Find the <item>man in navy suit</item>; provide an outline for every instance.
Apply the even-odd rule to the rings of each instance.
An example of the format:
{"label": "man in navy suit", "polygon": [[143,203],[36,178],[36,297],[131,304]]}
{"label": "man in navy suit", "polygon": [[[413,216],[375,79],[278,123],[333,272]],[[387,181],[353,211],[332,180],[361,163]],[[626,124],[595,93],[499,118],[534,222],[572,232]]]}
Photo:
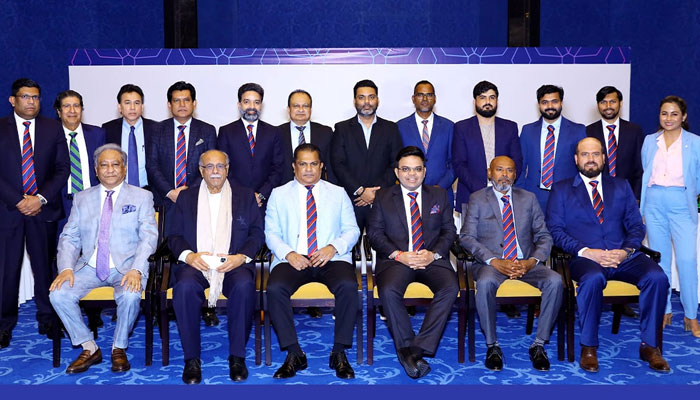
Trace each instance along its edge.
{"label": "man in navy suit", "polygon": [[150,152],[151,137],[156,134],[159,129],[158,122],[143,117],[144,105],[144,93],[140,87],[132,84],[125,84],[120,89],[117,95],[118,110],[122,117],[106,122],[102,126],[106,133],[106,143],[114,143],[120,146],[128,155],[128,170],[127,183],[139,187],[151,190],[148,180],[146,167],[148,160],[147,156]]}
{"label": "man in navy suit", "polygon": [[436,115],[433,111],[436,101],[436,95],[434,87],[430,82],[423,80],[415,84],[412,99],[416,112],[397,122],[403,146],[416,146],[423,150],[427,159],[426,164],[427,171],[424,184],[441,187],[447,191],[449,202],[454,203],[454,194],[452,188],[455,178],[452,163],[453,129],[453,122],[443,117]]}
{"label": "man in navy suit", "polygon": [[639,348],[640,359],[649,363],[650,368],[667,373],[670,369],[657,346],[657,335],[661,329],[669,283],[663,270],[649,258],[638,251],[646,232],[636,200],[628,183],[624,180],[604,173],[605,153],[599,139],[586,138],[578,142],[574,158],[579,174],[554,184],[548,205],[546,221],[555,245],[572,255],[570,266],[572,278],[578,282],[577,304],[581,331],[581,368],[590,372],[597,372],[599,368],[597,356],[598,334],[601,312],[602,292],[609,280],[619,280],[636,285],[641,291],[639,298],[641,337],[642,341]]}
{"label": "man in navy suit", "polygon": [[[192,384],[201,382],[201,350],[200,329],[201,307],[205,300],[204,289],[210,287],[210,296],[219,297],[213,292],[216,285],[227,299],[227,327],[229,338],[228,359],[231,379],[237,382],[245,380],[249,374],[245,364],[245,346],[250,334],[255,303],[260,300],[255,296],[255,270],[253,259],[264,243],[263,220],[252,190],[243,187],[231,186],[227,180],[229,168],[229,157],[219,150],[210,150],[200,155],[199,168],[204,182],[181,192],[175,205],[175,221],[173,233],[168,240],[169,247],[179,261],[173,268],[175,283],[173,290],[173,303],[184,354],[185,362],[182,378],[185,383]],[[211,279],[218,279],[213,275],[208,275],[210,267],[223,275],[215,285],[209,284]],[[210,266],[212,259],[219,263],[218,267]]]}
{"label": "man in navy suit", "polygon": [[332,183],[337,182],[330,163],[330,145],[333,132],[330,127],[310,121],[312,110],[312,97],[306,90],[298,89],[289,94],[287,110],[291,121],[278,126],[281,135],[283,159],[280,186],[294,179],[294,171],[292,167],[294,160],[293,155],[297,146],[306,143],[311,143],[317,146],[320,150],[323,167],[322,179]]}
{"label": "man in navy suit", "polygon": [[523,166],[516,185],[532,192],[536,195],[542,209],[546,209],[547,200],[553,183],[573,177],[577,171],[573,159],[577,142],[586,137],[584,125],[573,122],[561,116],[564,94],[563,88],[553,85],[543,85],[537,91],[537,99],[541,117],[538,121],[523,126],[520,138],[523,160]]}
{"label": "man in navy suit", "polygon": [[280,184],[283,165],[283,156],[279,129],[259,119],[263,104],[264,90],[258,83],[247,83],[238,88],[238,108],[241,118],[220,128],[217,141],[217,148],[229,155],[231,162],[234,166],[229,177],[232,182],[253,190],[255,198],[259,207],[263,207],[273,188]]}
{"label": "man in navy suit", "polygon": [[65,137],[60,125],[56,120],[39,116],[41,90],[39,85],[31,79],[21,78],[13,83],[9,101],[14,110],[12,115],[0,119],[0,147],[4,152],[0,160],[0,240],[2,244],[0,255],[0,349],[9,346],[12,331],[18,320],[18,298],[21,268],[25,245],[30,258],[34,279],[34,293],[37,309],[36,317],[40,334],[55,334],[56,319],[49,301],[49,286],[55,274],[53,259],[55,255],[57,222],[64,216],[60,193],[68,178],[69,170],[68,153]]}
{"label": "man in navy suit", "polygon": [[476,116],[455,123],[452,150],[454,168],[458,181],[456,210],[462,213],[462,205],[467,204],[472,193],[486,187],[488,182],[487,171],[491,161],[497,156],[507,156],[512,159],[515,164],[517,177],[521,174],[522,156],[517,124],[512,121],[496,117],[499,93],[496,85],[487,81],[481,81],[475,85],[473,90],[474,104]]}

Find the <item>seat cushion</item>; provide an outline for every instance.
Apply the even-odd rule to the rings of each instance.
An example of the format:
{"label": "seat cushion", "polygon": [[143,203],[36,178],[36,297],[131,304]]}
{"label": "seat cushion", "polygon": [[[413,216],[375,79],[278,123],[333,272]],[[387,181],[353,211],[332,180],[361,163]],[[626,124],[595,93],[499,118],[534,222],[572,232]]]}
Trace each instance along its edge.
{"label": "seat cushion", "polygon": [[[607,281],[607,285],[603,292],[603,297],[626,296],[638,296],[640,293],[639,289],[634,285],[626,282],[614,280]],[[577,290],[578,284],[574,280],[574,285]]]}
{"label": "seat cushion", "polygon": [[520,280],[512,279],[508,279],[501,284],[497,292],[496,297],[541,297],[541,291],[537,288],[527,283]]}
{"label": "seat cushion", "polygon": [[[111,287],[100,287],[92,290],[85,296],[80,301],[103,301],[114,300],[114,289]],[[144,299],[145,297],[145,291],[142,291],[141,298]]]}
{"label": "seat cushion", "polygon": [[[427,285],[421,283],[415,282],[411,282],[408,286],[404,294],[404,298],[413,298],[411,299],[420,298],[433,298],[433,293]],[[374,298],[379,298],[378,292],[378,288],[376,285],[374,288]]]}
{"label": "seat cushion", "polygon": [[[170,288],[167,290],[166,297],[168,300],[172,300],[173,296],[173,290],[174,289]],[[209,288],[206,288],[204,292],[205,299],[206,298],[208,298],[209,294]],[[218,299],[221,300],[226,300],[226,297],[222,294],[221,293]]]}
{"label": "seat cushion", "polygon": [[295,293],[291,297],[292,300],[309,299],[334,299],[334,295],[330,292],[328,288],[325,284],[318,282],[310,282],[299,287]]}

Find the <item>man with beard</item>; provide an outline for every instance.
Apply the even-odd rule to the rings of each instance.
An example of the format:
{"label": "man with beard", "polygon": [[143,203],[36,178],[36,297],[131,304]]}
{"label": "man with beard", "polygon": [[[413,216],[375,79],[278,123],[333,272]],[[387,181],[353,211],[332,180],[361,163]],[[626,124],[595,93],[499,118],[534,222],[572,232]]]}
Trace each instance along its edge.
{"label": "man with beard", "polygon": [[506,156],[512,159],[515,165],[516,175],[520,174],[522,163],[522,156],[517,124],[512,121],[496,117],[499,93],[496,85],[487,81],[483,81],[476,84],[473,90],[474,104],[476,115],[456,123],[452,148],[454,168],[458,179],[456,210],[462,212],[462,205],[468,203],[470,194],[488,186],[487,171],[492,160],[498,156]]}
{"label": "man with beard", "polygon": [[641,159],[641,150],[645,135],[640,126],[620,118],[619,114],[622,106],[623,96],[619,90],[612,86],[605,86],[598,91],[596,98],[598,109],[601,116],[601,120],[586,126],[586,133],[588,137],[595,137],[603,143],[607,154],[607,163],[604,170],[611,175],[628,180],[637,200],[640,199],[642,175],[643,171]]}
{"label": "man with beard", "polygon": [[454,196],[452,188],[455,178],[452,163],[453,122],[432,112],[436,101],[435,89],[432,84],[426,80],[422,80],[415,85],[412,99],[416,112],[397,122],[398,128],[402,137],[403,146],[416,146],[423,150],[427,159],[426,164],[427,171],[424,184],[440,187],[447,191],[449,202],[454,203]]}
{"label": "man with beard", "polygon": [[553,85],[543,85],[537,91],[537,97],[541,118],[537,121],[523,126],[520,138],[523,160],[523,169],[517,180],[516,185],[532,192],[536,195],[542,209],[545,210],[550,191],[553,184],[561,180],[573,177],[576,173],[575,165],[572,161],[577,142],[586,137],[585,128],[582,124],[575,123],[561,116],[564,93],[563,88]]}
{"label": "man with beard", "polygon": [[476,307],[488,347],[485,362],[487,369],[499,371],[503,368],[503,354],[499,346],[496,334],[496,294],[499,287],[506,279],[519,279],[541,290],[542,296],[536,336],[529,349],[529,354],[534,370],[547,371],[550,365],[544,346],[548,340],[562,302],[563,284],[561,276],[544,265],[552,248],[552,238],[546,227],[543,213],[534,194],[523,189],[512,187],[516,174],[515,162],[507,156],[497,156],[491,162],[488,174],[491,185],[470,195],[467,215],[460,234],[460,243],[475,256],[476,262],[471,266],[476,282]]}
{"label": "man with beard", "polygon": [[401,147],[401,138],[396,124],[376,116],[376,111],[379,104],[378,89],[372,80],[363,80],[356,83],[353,89],[355,107],[357,111],[356,116],[336,124],[331,144],[331,162],[340,186],[343,186],[354,203],[354,210],[360,232],[364,231],[370,211],[370,206],[374,201],[376,193],[380,188],[394,185],[397,180],[393,170],[394,160]]}
{"label": "man with beard", "polygon": [[229,175],[229,180],[254,191],[254,196],[259,207],[263,207],[273,188],[279,185],[281,178],[283,157],[279,129],[259,119],[265,90],[257,83],[245,83],[238,89],[238,108],[241,118],[220,128],[217,141],[217,148],[229,155],[232,166]]}
{"label": "man with beard", "polygon": [[601,314],[602,292],[609,280],[619,280],[633,284],[640,289],[639,303],[641,336],[642,341],[639,348],[640,359],[649,363],[650,368],[667,373],[670,369],[657,346],[657,333],[661,329],[669,283],[664,271],[652,260],[638,251],[644,238],[646,230],[632,190],[626,181],[603,172],[605,163],[605,155],[601,142],[594,138],[585,138],[577,144],[574,160],[579,173],[572,177],[554,184],[547,208],[546,221],[555,245],[572,255],[570,264],[571,278],[578,282],[577,302],[581,334],[580,340],[581,348],[580,367],[589,372],[597,372],[599,368],[597,356],[598,338],[598,328]]}

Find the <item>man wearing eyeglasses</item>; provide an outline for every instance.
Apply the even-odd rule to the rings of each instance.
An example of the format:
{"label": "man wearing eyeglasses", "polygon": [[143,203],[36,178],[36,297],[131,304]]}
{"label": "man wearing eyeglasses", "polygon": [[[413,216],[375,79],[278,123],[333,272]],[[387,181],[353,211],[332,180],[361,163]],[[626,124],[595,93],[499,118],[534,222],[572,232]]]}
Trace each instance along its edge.
{"label": "man wearing eyeglasses", "polygon": [[[401,184],[379,190],[371,211],[368,226],[369,239],[372,247],[376,250],[376,280],[389,328],[392,334],[400,363],[409,377],[417,380],[430,372],[430,364],[422,357],[434,355],[458,292],[457,278],[449,259],[449,250],[456,237],[456,230],[453,219],[453,208],[444,189],[423,184],[426,175],[425,156],[419,147],[409,146],[400,150],[396,158],[398,166],[393,171]],[[408,285],[415,281],[427,285],[434,295],[418,335],[413,331],[407,310],[403,304],[403,296]]]}
{"label": "man wearing eyeglasses", "polygon": [[11,339],[11,333],[17,322],[20,275],[25,245],[30,258],[34,279],[34,295],[37,308],[36,317],[40,334],[56,334],[57,321],[49,300],[49,287],[55,275],[55,269],[52,265],[56,250],[57,221],[64,217],[60,194],[69,176],[69,162],[65,136],[58,121],[39,116],[41,88],[35,81],[22,77],[13,83],[9,101],[14,110],[13,114],[0,119],[0,146],[3,150],[3,155],[0,159],[0,241],[0,333],[0,348],[8,347]]}

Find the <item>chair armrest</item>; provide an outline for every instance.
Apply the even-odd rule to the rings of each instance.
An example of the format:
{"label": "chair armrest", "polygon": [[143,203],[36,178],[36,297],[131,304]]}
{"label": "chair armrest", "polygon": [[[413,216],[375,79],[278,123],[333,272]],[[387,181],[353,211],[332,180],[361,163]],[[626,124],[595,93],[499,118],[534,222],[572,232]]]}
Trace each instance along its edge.
{"label": "chair armrest", "polygon": [[269,266],[266,271],[264,267],[266,260],[270,265],[271,259],[271,252],[264,243],[263,246],[260,248],[253,261],[255,268],[255,283],[256,291],[260,291],[266,289],[266,282],[267,284],[266,273],[269,275]]}
{"label": "chair armrest", "polygon": [[170,276],[171,268],[171,264],[172,260],[168,257],[164,257],[162,260],[162,271],[159,282],[156,283],[159,287],[159,292],[167,292],[169,285]]}
{"label": "chair armrest", "polygon": [[371,246],[370,247],[368,236],[365,234],[363,238],[363,242],[365,254],[367,258],[367,268],[366,272],[367,286],[367,292],[368,300],[373,294],[375,283],[375,278],[374,272],[375,268],[375,262],[371,262]]}
{"label": "chair armrest", "polygon": [[561,275],[566,289],[571,289],[572,291],[574,286],[571,277],[569,263],[571,259],[571,255],[565,252],[561,248],[554,246],[556,247],[552,247],[551,253],[550,255],[552,267],[555,271]]}
{"label": "chair armrest", "polygon": [[457,272],[458,282],[460,290],[467,288],[466,273],[465,274],[466,269],[465,264],[468,258],[472,258],[469,262],[473,261],[473,258],[469,252],[460,245],[458,238],[451,246],[450,250],[457,260]]}
{"label": "chair armrest", "polygon": [[352,250],[352,256],[353,264],[355,267],[355,273],[356,279],[358,286],[358,290],[362,290],[363,285],[362,282],[362,265],[361,258],[362,238],[360,237],[355,245]]}
{"label": "chair armrest", "polygon": [[371,247],[369,241],[368,235],[366,234],[365,234],[362,241],[367,262],[373,261],[372,258],[372,254]]}
{"label": "chair armrest", "polygon": [[659,252],[642,245],[639,250],[641,252],[647,255],[648,256],[657,263],[659,263],[661,258],[661,253]]}

